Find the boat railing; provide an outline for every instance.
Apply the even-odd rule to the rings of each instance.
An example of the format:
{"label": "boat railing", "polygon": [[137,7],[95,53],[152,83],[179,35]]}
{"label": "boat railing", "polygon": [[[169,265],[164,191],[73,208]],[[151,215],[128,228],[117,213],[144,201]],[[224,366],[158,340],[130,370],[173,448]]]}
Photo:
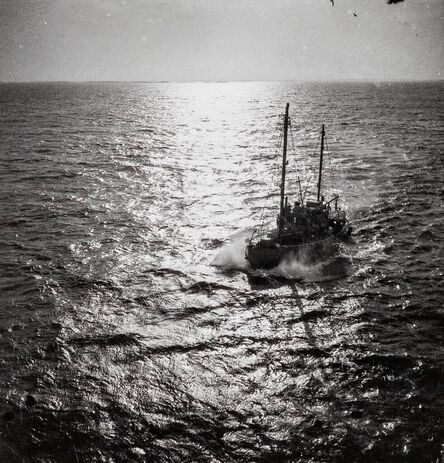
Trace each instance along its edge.
{"label": "boat railing", "polygon": [[329,235],[321,239],[314,241],[310,241],[303,243],[295,245],[281,245],[289,248],[293,249],[296,248],[301,248],[313,246],[317,246],[323,243],[330,241],[330,242],[335,239],[334,235]]}

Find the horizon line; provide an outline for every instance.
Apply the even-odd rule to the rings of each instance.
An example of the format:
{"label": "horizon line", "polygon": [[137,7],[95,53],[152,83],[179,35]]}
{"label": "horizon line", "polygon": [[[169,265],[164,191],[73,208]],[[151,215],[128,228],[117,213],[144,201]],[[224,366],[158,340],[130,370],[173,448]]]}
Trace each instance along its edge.
{"label": "horizon line", "polygon": [[232,80],[147,80],[32,80],[14,81],[0,80],[0,84],[76,84],[99,83],[139,83],[162,84],[193,83],[282,83],[356,83],[415,83],[438,82],[444,81],[444,76],[439,78],[419,79],[386,79],[350,78],[326,80],[314,79],[280,79],[274,80],[260,79],[256,80],[252,79]]}

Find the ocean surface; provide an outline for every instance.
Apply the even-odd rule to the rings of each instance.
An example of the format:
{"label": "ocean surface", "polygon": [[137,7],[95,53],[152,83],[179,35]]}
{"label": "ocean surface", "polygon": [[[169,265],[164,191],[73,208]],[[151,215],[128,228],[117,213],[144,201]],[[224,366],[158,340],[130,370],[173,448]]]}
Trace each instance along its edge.
{"label": "ocean surface", "polygon": [[[227,463],[242,462],[441,462],[444,457],[444,378],[443,215],[444,83],[304,84],[288,83],[167,83],[0,84],[0,462],[169,462]],[[279,136],[286,102],[290,102],[291,130],[289,141],[288,192],[296,200],[298,175],[307,197],[315,193],[320,125],[326,125],[327,145],[323,193],[328,198],[337,192],[355,230],[333,259],[314,265],[291,260],[268,272],[251,272],[244,257],[246,239],[260,222],[274,223],[279,203]]]}

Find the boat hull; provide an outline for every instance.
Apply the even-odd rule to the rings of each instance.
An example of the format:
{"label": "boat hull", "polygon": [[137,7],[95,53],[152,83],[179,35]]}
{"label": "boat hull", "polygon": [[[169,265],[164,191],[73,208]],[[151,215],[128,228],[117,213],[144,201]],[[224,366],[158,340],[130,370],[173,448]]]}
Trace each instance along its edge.
{"label": "boat hull", "polygon": [[295,259],[306,264],[314,264],[330,257],[336,253],[338,243],[334,235],[323,240],[299,245],[279,245],[279,244],[264,246],[257,244],[251,244],[247,246],[246,255],[246,259],[250,264],[251,268],[255,269],[259,268],[266,269],[270,269],[276,267],[285,259]]}

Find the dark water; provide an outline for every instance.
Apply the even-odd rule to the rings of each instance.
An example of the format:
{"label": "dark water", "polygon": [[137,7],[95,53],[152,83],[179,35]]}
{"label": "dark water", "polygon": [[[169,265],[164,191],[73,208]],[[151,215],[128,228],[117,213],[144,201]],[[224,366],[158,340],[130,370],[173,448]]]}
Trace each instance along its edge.
{"label": "dark water", "polygon": [[[53,84],[0,86],[0,292],[0,462],[441,462],[444,451],[443,241],[442,206],[443,152],[443,84],[381,84],[301,85],[289,83],[195,84]],[[261,219],[265,196],[278,190],[278,126],[286,101],[291,103],[292,130],[289,189],[295,190],[296,167],[305,184],[314,186],[317,163],[315,151],[320,123],[326,123],[329,151],[326,160],[325,194],[342,193],[345,208],[354,223],[355,235],[335,261],[312,267],[293,261],[260,279],[250,273],[243,259],[244,238]],[[273,196],[264,210],[266,220],[274,220],[278,200]]]}

